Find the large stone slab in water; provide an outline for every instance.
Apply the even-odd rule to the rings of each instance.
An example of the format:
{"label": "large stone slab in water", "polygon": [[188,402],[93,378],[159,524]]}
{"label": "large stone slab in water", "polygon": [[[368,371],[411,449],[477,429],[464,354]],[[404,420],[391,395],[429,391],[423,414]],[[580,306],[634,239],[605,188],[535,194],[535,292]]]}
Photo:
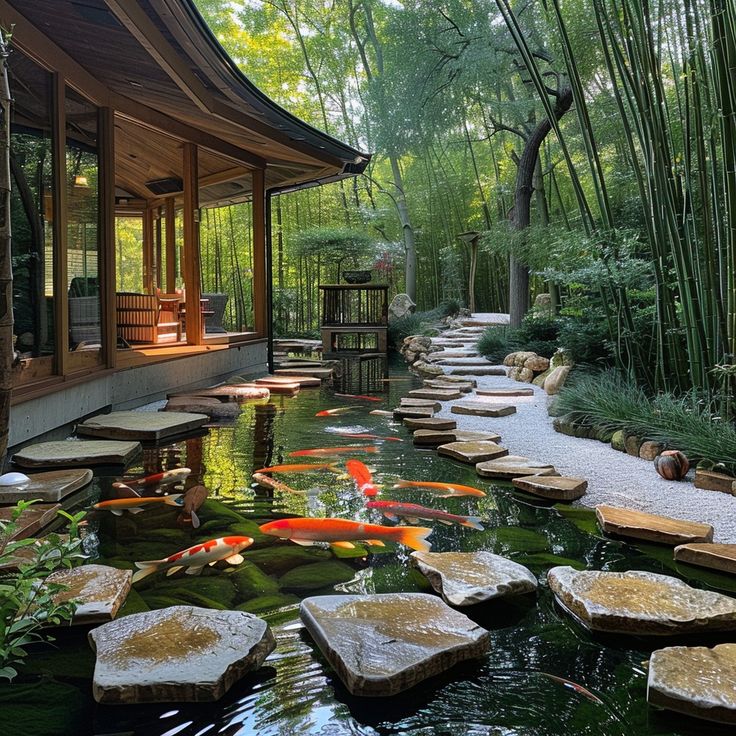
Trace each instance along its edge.
{"label": "large stone slab in water", "polygon": [[596,510],[596,515],[602,530],[607,533],[629,538],[639,539],[663,544],[676,545],[694,542],[711,542],[713,538],[713,526],[696,522],[678,520],[668,517],[636,511],[630,509],[601,505],[597,505]]}
{"label": "large stone slab in water", "polygon": [[90,642],[97,656],[93,680],[93,694],[96,702],[108,704],[215,701],[222,697],[233,684],[249,672],[259,667],[275,646],[275,640],[267,624],[254,615],[239,611],[224,611],[185,606],[174,606],[168,608],[129,615],[94,629],[89,634]]}
{"label": "large stone slab in water", "polygon": [[171,412],[189,411],[206,415],[212,419],[234,419],[243,412],[239,404],[235,402],[225,402],[213,397],[183,396],[177,396],[168,400],[162,411]]}
{"label": "large stone slab in water", "polygon": [[548,584],[560,603],[586,626],[595,631],[633,635],[669,635],[736,630],[736,599],[718,593],[693,588],[677,578],[643,571],[609,572],[588,570],[577,571],[570,567],[559,566],[548,570]]}
{"label": "large stone slab in water", "polygon": [[0,486],[0,503],[15,503],[20,500],[38,499],[48,502],[57,502],[90,483],[94,473],[88,469],[69,469],[60,470],[46,471],[30,475],[28,482],[7,486]]}
{"label": "large stone slab in water", "polygon": [[456,420],[431,417],[432,418],[412,418],[408,417],[403,420],[403,424],[409,429],[415,430],[422,429],[440,431],[454,430],[457,425]]}
{"label": "large stone slab in water", "polygon": [[401,406],[393,410],[393,416],[395,419],[402,420],[408,418],[432,418],[435,412],[431,407],[425,407]]}
{"label": "large stone slab in water", "polygon": [[[15,522],[17,526],[16,530],[10,537],[10,541],[15,541],[35,536],[37,532],[47,526],[57,518],[57,511],[61,508],[61,504],[57,503],[48,504],[36,503],[24,510]],[[0,508],[0,520],[5,521],[10,521],[15,510],[15,506],[9,506]]]}
{"label": "large stone slab in water", "polygon": [[411,561],[429,581],[432,586],[443,598],[447,603],[457,606],[468,606],[496,598],[534,592],[537,587],[537,579],[527,568],[506,558],[486,551],[466,552],[445,552],[437,553],[416,551],[410,554]]}
{"label": "large stone slab in water", "polygon": [[486,441],[472,441],[458,442],[457,441],[441,445],[437,449],[438,453],[467,463],[474,464],[485,461],[504,456],[508,454],[508,450],[494,442]]}
{"label": "large stone slab in water", "polygon": [[736,724],[736,643],[724,643],[712,648],[677,646],[654,651],[649,661],[647,691],[647,700],[652,705],[719,723]]}
{"label": "large stone slab in water", "polygon": [[322,652],[350,692],[359,696],[383,696],[394,695],[446,670],[461,661],[481,656],[488,651],[491,642],[488,632],[435,596],[417,593],[390,593],[363,596],[333,595],[307,598],[301,603],[300,614],[302,621]]}
{"label": "large stone slab in water", "polygon": [[413,432],[413,444],[417,446],[430,446],[434,447],[442,444],[451,443],[456,441],[456,437],[454,431],[445,431],[429,429],[420,429]]}
{"label": "large stone slab in water", "polygon": [[271,396],[268,388],[264,386],[257,386],[253,384],[233,384],[233,385],[204,388],[198,389],[190,389],[185,392],[173,392],[167,395],[169,399],[184,396],[191,396],[212,398],[216,398],[223,401],[241,401],[267,399]]}
{"label": "large stone slab in water", "polygon": [[284,375],[293,377],[300,376],[304,376],[326,380],[332,376],[334,368],[311,368],[301,367],[299,368],[280,368],[275,370],[275,375]]}
{"label": "large stone slab in water", "polygon": [[516,407],[512,405],[491,405],[479,402],[455,403],[451,408],[451,412],[457,414],[487,417],[500,417],[510,415],[516,413]]}
{"label": "large stone slab in water", "polygon": [[78,441],[56,441],[40,443],[25,447],[13,456],[13,462],[22,467],[83,467],[91,465],[127,465],[141,453],[142,449],[140,442],[105,440],[82,440]]}
{"label": "large stone slab in water", "polygon": [[54,600],[58,603],[74,600],[77,604],[71,623],[73,625],[105,623],[114,619],[120,607],[124,603],[131,586],[132,571],[102,565],[90,564],[74,568],[61,570],[51,574],[45,582],[63,585],[68,589],[55,595]]}
{"label": "large stone slab in water", "polygon": [[477,389],[476,393],[478,396],[499,397],[525,397],[534,396],[534,390],[531,388],[491,388],[489,389]]}
{"label": "large stone slab in water", "polygon": [[302,375],[290,375],[272,375],[260,378],[255,380],[255,384],[260,386],[269,387],[278,383],[298,383],[302,388],[309,387],[319,387],[321,384],[321,378]]}
{"label": "large stone slab in water", "polygon": [[477,388],[477,379],[465,378],[457,376],[445,375],[440,375],[430,380],[436,383],[446,385],[449,389],[458,384],[470,384],[473,388]]}
{"label": "large stone slab in water", "polygon": [[559,476],[542,476],[534,475],[515,478],[511,480],[515,487],[526,492],[543,498],[564,501],[570,501],[575,500],[585,495],[588,483],[585,479]]}
{"label": "large stone slab in water", "polygon": [[527,458],[522,456],[509,455],[498,459],[480,463],[475,467],[478,476],[508,480],[518,477],[534,475],[553,476],[558,474],[552,465]]}
{"label": "large stone slab in water", "polygon": [[687,543],[674,548],[674,560],[730,573],[736,574],[736,544],[698,543]]}
{"label": "large stone slab in water", "polygon": [[460,391],[465,394],[471,393],[475,387],[469,382],[461,382],[454,384],[448,384],[443,381],[433,380],[425,380],[424,383],[425,388],[445,390],[451,388]]}
{"label": "large stone slab in water", "polygon": [[409,392],[409,397],[413,398],[434,400],[437,401],[445,401],[458,399],[462,396],[462,392],[460,390],[452,388],[448,388],[446,389],[416,389]]}
{"label": "large stone slab in water", "polygon": [[153,442],[194,431],[207,423],[209,419],[208,415],[183,412],[120,411],[94,417],[77,425],[76,434],[111,439],[149,441]]}
{"label": "large stone slab in water", "polygon": [[435,400],[404,397],[400,399],[400,407],[413,407],[428,408],[438,412],[442,406],[440,402]]}
{"label": "large stone slab in water", "polygon": [[491,432],[460,430],[455,430],[454,433],[457,441],[466,442],[478,441],[499,442],[501,439],[501,435]]}

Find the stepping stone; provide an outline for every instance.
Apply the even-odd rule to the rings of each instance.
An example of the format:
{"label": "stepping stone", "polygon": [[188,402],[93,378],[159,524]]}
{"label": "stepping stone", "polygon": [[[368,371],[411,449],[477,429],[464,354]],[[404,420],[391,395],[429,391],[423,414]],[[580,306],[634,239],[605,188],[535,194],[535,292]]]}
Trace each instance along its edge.
{"label": "stepping stone", "polygon": [[475,431],[459,430],[455,430],[454,433],[457,441],[466,442],[482,441],[493,442],[499,442],[502,436],[492,432]]}
{"label": "stepping stone", "polygon": [[263,386],[256,386],[252,384],[233,384],[235,385],[213,387],[198,389],[191,389],[185,392],[176,392],[168,394],[168,399],[184,396],[192,396],[199,397],[216,398],[223,401],[242,401],[264,399],[270,398],[270,392],[268,388]]}
{"label": "stepping stone", "polygon": [[500,397],[525,397],[534,396],[534,390],[530,388],[492,388],[490,389],[477,389],[475,393],[479,396]]}
{"label": "stepping stone", "polygon": [[[298,369],[302,368],[307,369],[320,369],[324,368],[323,362],[319,360],[310,360],[288,359],[288,358],[278,362],[279,368],[282,369]],[[281,371],[277,370],[277,374]]]}
{"label": "stepping stone", "polygon": [[479,357],[477,350],[470,350],[466,349],[460,350],[446,350],[445,350],[429,354],[427,360],[430,362],[441,362],[450,365],[449,360],[468,358],[478,359]]}
{"label": "stepping stone", "polygon": [[711,721],[728,724],[736,724],[736,643],[723,643],[712,648],[677,646],[653,651],[648,667],[647,700],[651,705]]}
{"label": "stepping stone", "polygon": [[207,415],[182,412],[121,411],[97,416],[77,425],[76,434],[115,440],[135,440],[153,442],[158,442],[170,437],[196,431],[210,420]]}
{"label": "stepping stone", "polygon": [[455,367],[450,369],[450,375],[465,376],[506,376],[506,370],[501,367],[490,365],[486,367],[466,366],[462,368]]}
{"label": "stepping stone", "polygon": [[458,399],[462,396],[462,392],[460,390],[447,388],[449,389],[416,389],[409,392],[409,397],[419,399],[426,399],[438,401],[445,401]]}
{"label": "stepping stone", "polygon": [[439,411],[443,405],[438,401],[427,399],[412,398],[402,397],[400,400],[400,407],[413,407],[430,408],[434,411]]}
{"label": "stepping stone", "polygon": [[443,431],[454,430],[457,425],[456,421],[451,419],[445,419],[432,417],[430,418],[407,418],[403,420],[403,424],[409,429],[413,430],[422,429],[438,431]]}
{"label": "stepping stone", "polygon": [[413,432],[413,444],[419,446],[436,446],[448,443],[456,442],[456,434],[452,431],[442,431],[430,429],[419,429]]}
{"label": "stepping stone", "polygon": [[93,696],[98,703],[115,704],[167,702],[198,702],[219,700],[246,673],[258,668],[275,647],[275,640],[268,625],[256,616],[242,611],[216,610],[186,606],[173,606],[167,608],[129,615],[94,629],[89,634],[90,644],[97,654],[93,680]]}
{"label": "stepping stone", "polygon": [[694,480],[695,487],[706,490],[712,490],[734,495],[734,483],[736,483],[736,478],[726,474],[696,468]]}
{"label": "stepping stone", "polygon": [[395,419],[402,420],[406,418],[432,418],[434,414],[433,409],[429,408],[408,406],[402,406],[393,410],[393,416]]}
{"label": "stepping stone", "polygon": [[437,553],[416,551],[411,553],[410,558],[412,564],[428,579],[434,590],[438,592],[448,604],[456,606],[468,606],[496,598],[534,592],[537,588],[537,579],[527,568],[506,558],[486,551],[466,552],[447,552]]}
{"label": "stepping stone", "polygon": [[444,366],[457,366],[480,367],[493,366],[494,364],[487,360],[479,357],[456,357],[454,358],[449,358],[439,361],[439,365]]}
{"label": "stepping stone", "polygon": [[441,445],[437,448],[438,453],[466,463],[475,464],[507,455],[509,450],[491,441],[456,441],[447,444]]}
{"label": "stepping stone", "polygon": [[306,598],[300,605],[300,618],[324,656],[352,695],[374,697],[394,695],[410,688],[430,677],[440,674],[459,662],[483,656],[491,646],[488,632],[435,596],[418,593],[389,593],[369,595],[330,595]]}
{"label": "stepping stone", "polygon": [[77,603],[71,622],[72,625],[94,624],[105,623],[114,619],[120,607],[124,602],[131,587],[132,571],[103,565],[89,564],[70,569],[58,570],[47,577],[46,584],[56,584],[66,586],[66,589],[52,597],[57,604],[73,600]]}
{"label": "stepping stone", "polygon": [[317,387],[321,386],[321,382],[320,378],[301,375],[273,375],[256,379],[254,383],[259,386],[269,387],[280,383],[299,384],[302,388],[307,387]]}
{"label": "stepping stone", "polygon": [[726,572],[736,574],[736,544],[696,543],[683,544],[674,548],[674,560]]}
{"label": "stepping stone", "polygon": [[682,521],[668,517],[636,511],[630,509],[601,505],[597,505],[596,510],[596,515],[601,528],[605,533],[613,534],[623,537],[637,539],[675,546],[692,542],[712,542],[714,530],[712,526],[696,522]]}
{"label": "stepping stone", "polygon": [[299,377],[303,376],[325,380],[331,378],[333,373],[334,368],[324,368],[320,367],[308,368],[299,368],[293,367],[291,368],[280,368],[275,370],[275,375],[284,375],[294,377],[299,376]]}
{"label": "stepping stone", "polygon": [[211,419],[234,419],[243,412],[239,404],[235,402],[224,402],[212,397],[184,396],[178,396],[168,400],[166,404],[161,411],[169,412],[188,411],[206,415]]}
{"label": "stepping stone", "polygon": [[445,389],[452,388],[466,394],[473,392],[473,385],[469,382],[461,382],[454,384],[448,384],[442,381],[429,379],[424,381],[424,387],[431,389]]}
{"label": "stepping stone", "polygon": [[552,465],[540,462],[521,456],[508,455],[508,456],[475,465],[478,476],[508,480],[519,477],[534,475],[549,476],[556,476],[557,472]]}
{"label": "stepping stone", "polygon": [[477,379],[465,378],[458,376],[442,375],[429,380],[442,384],[445,384],[449,389],[456,384],[470,384],[473,388],[477,387]]}
{"label": "stepping stone", "polygon": [[570,501],[578,499],[585,494],[588,484],[586,479],[559,476],[545,477],[532,475],[512,479],[512,484],[517,488],[533,495],[548,499],[563,501]]}
{"label": "stepping stone", "polygon": [[39,443],[25,447],[13,456],[13,462],[22,467],[83,467],[91,465],[127,465],[141,453],[142,449],[140,442],[104,440],[69,440]]}
{"label": "stepping stone", "polygon": [[301,388],[301,384],[294,382],[288,383],[261,383],[257,385],[268,389],[271,395],[284,395],[292,397],[297,395]]}
{"label": "stepping stone", "polygon": [[548,570],[548,585],[562,606],[588,628],[594,631],[634,635],[671,635],[736,630],[736,599],[719,593],[693,588],[678,578],[644,571],[610,572],[589,570],[579,571],[567,566],[558,566]]}
{"label": "stepping stone", "polygon": [[[37,532],[52,523],[57,517],[57,511],[62,508],[60,503],[47,504],[37,503],[24,510],[16,521],[16,530],[10,537],[9,541],[16,541],[35,536]],[[0,508],[0,521],[10,522],[16,506],[9,506]]]}
{"label": "stepping stone", "polygon": [[500,417],[510,415],[516,413],[516,407],[512,405],[499,405],[495,406],[479,402],[458,404],[452,405],[451,412],[457,414],[488,417]]}
{"label": "stepping stone", "polygon": [[93,472],[88,469],[70,469],[47,471],[33,474],[29,476],[29,481],[7,486],[0,486],[0,503],[15,504],[19,500],[38,499],[47,502],[56,502],[89,484],[93,476]]}

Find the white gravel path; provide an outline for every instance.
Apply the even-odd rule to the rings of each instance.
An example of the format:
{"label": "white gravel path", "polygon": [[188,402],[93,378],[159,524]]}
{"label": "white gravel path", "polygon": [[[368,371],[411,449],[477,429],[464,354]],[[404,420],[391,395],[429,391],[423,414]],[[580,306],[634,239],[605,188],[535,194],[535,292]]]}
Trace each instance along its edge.
{"label": "white gravel path", "polygon": [[[736,496],[698,489],[689,481],[677,482],[663,480],[655,471],[652,463],[612,449],[610,445],[596,440],[575,438],[554,431],[546,407],[551,398],[540,388],[517,382],[503,376],[474,376],[480,388],[514,388],[528,386],[534,389],[534,397],[495,398],[466,395],[457,401],[487,401],[503,404],[513,404],[518,408],[515,414],[500,418],[490,418],[452,414],[450,408],[454,402],[444,402],[438,417],[452,417],[460,430],[495,431],[502,436],[501,444],[509,449],[510,454],[524,456],[553,464],[561,475],[581,477],[589,481],[587,493],[577,504],[593,507],[599,504],[608,504],[688,520],[711,524],[715,529],[714,542],[736,543]],[[484,315],[472,316],[489,320],[502,315]]]}

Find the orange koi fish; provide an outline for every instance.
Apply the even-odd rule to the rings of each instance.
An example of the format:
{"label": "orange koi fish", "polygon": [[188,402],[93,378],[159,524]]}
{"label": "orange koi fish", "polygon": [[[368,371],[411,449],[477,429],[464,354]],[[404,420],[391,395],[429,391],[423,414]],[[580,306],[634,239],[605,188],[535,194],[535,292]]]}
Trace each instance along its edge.
{"label": "orange koi fish", "polygon": [[339,472],[334,463],[323,463],[321,464],[289,464],[266,467],[255,470],[254,473],[303,472],[314,470],[328,470],[332,472]]}
{"label": "orange koi fish", "polygon": [[415,488],[432,492],[441,491],[443,493],[437,493],[438,496],[443,497],[469,496],[482,497],[486,496],[486,493],[476,488],[459,484],[433,482],[413,481],[399,480],[393,487],[393,489],[398,489]]}
{"label": "orange koi fish", "polygon": [[370,469],[363,463],[357,460],[351,459],[346,462],[346,468],[351,477],[355,480],[358,491],[369,497],[378,495],[379,491],[378,487],[374,483]]}
{"label": "orange koi fish", "polygon": [[263,533],[289,540],[300,545],[309,546],[319,542],[326,542],[340,548],[354,548],[353,541],[361,541],[373,546],[385,546],[383,540],[401,543],[416,550],[429,551],[432,545],[425,539],[433,530],[425,527],[389,527],[358,522],[351,520],[336,518],[288,518],[269,522],[259,527]]}
{"label": "orange koi fish", "polygon": [[128,479],[121,483],[113,483],[113,488],[126,487],[144,487],[156,485],[166,485],[184,482],[191,472],[190,468],[178,468],[135,479]]}
{"label": "orange koi fish", "polygon": [[121,498],[103,501],[93,505],[93,509],[101,511],[106,510],[111,512],[117,516],[122,516],[124,511],[134,514],[140,513],[147,507],[149,508],[153,506],[162,504],[179,507],[183,507],[183,499],[182,494],[171,494],[173,495],[144,497]]}
{"label": "orange koi fish", "polygon": [[232,565],[238,565],[245,560],[239,552],[252,544],[254,540],[250,537],[237,536],[212,539],[193,546],[160,560],[134,562],[139,569],[133,576],[132,583],[136,582],[160,570],[167,569],[168,576],[186,567],[186,575],[197,575],[201,573],[205,566],[214,564],[222,559]]}
{"label": "orange koi fish", "polygon": [[389,501],[371,501],[365,504],[367,508],[374,508],[380,510],[387,519],[398,522],[400,517],[412,524],[416,524],[419,520],[428,521],[434,520],[447,525],[456,524],[480,530],[485,530],[478,517],[455,515],[442,510],[429,508],[414,504]]}
{"label": "orange koi fish", "polygon": [[344,447],[320,448],[300,450],[288,453],[290,457],[330,456],[348,453],[377,453],[379,449],[375,446],[346,446]]}
{"label": "orange koi fish", "polygon": [[361,433],[335,432],[339,436],[354,439],[361,439],[383,441],[394,441],[403,442],[402,438],[390,436],[381,436],[373,434]]}
{"label": "orange koi fish", "polygon": [[338,397],[345,398],[364,400],[368,401],[379,402],[384,399],[377,397],[365,395],[358,395],[339,393],[334,393],[334,395]]}
{"label": "orange koi fish", "polygon": [[252,474],[252,478],[261,486],[275,490],[296,494],[303,494],[303,491],[292,488],[286,484],[259,472],[257,472]]}
{"label": "orange koi fish", "polygon": [[335,408],[326,410],[322,410],[316,413],[315,416],[320,417],[335,416],[356,410],[360,407],[339,407]]}

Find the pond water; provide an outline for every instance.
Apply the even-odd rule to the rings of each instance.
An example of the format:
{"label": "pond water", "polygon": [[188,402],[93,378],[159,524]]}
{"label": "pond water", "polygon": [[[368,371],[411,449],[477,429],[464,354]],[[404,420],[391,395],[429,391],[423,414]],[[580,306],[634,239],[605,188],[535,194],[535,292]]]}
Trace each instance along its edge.
{"label": "pond water", "polygon": [[[132,561],[161,558],[204,539],[232,534],[255,536],[257,542],[243,554],[247,562],[230,571],[208,567],[202,577],[152,575],[136,585],[121,614],[178,604],[249,610],[269,620],[278,646],[259,671],[243,679],[219,703],[98,707],[90,697],[94,659],[83,630],[65,629],[58,634],[56,648],[34,651],[27,676],[15,685],[0,687],[0,719],[17,734],[142,734],[159,736],[219,734],[271,736],[356,734],[582,736],[726,734],[729,729],[647,707],[645,663],[652,649],[678,642],[592,635],[557,608],[545,582],[546,570],[555,565],[619,571],[637,569],[676,574],[695,586],[735,593],[735,580],[671,561],[671,550],[650,545],[634,547],[601,537],[589,510],[540,506],[504,484],[494,486],[478,478],[472,468],[413,447],[409,432],[390,418],[368,414],[372,409],[393,407],[414,384],[402,367],[395,367],[381,403],[339,398],[329,389],[303,389],[296,398],[273,397],[268,404],[246,404],[237,424],[210,428],[205,435],[145,452],[142,463],[128,471],[134,475],[185,465],[193,469],[190,485],[200,480],[211,492],[200,512],[202,525],[197,531],[177,523],[177,512],[169,508],[119,517],[104,513],[90,515],[88,547],[97,560],[132,569]],[[408,565],[408,549],[390,546],[372,553],[306,548],[263,536],[255,525],[279,517],[298,515],[335,516],[383,522],[377,511],[366,511],[352,481],[329,472],[277,476],[295,488],[310,491],[304,496],[253,488],[250,476],[254,468],[290,461],[287,453],[299,449],[363,443],[339,436],[340,431],[400,437],[404,442],[378,442],[379,453],[357,456],[375,470],[374,479],[388,489],[396,479],[452,481],[484,488],[488,497],[440,499],[419,491],[386,490],[382,496],[482,517],[485,531],[437,525],[430,539],[434,551],[489,550],[528,566],[540,579],[539,594],[480,605],[463,611],[491,632],[492,650],[483,660],[465,663],[392,699],[363,699],[350,696],[312,643],[298,619],[298,600],[313,594],[431,591],[423,577]],[[101,473],[88,493],[88,503],[109,496],[115,477]],[[335,417],[315,418],[317,410],[350,405],[356,410]],[[719,640],[689,639],[689,643],[713,645]]]}

